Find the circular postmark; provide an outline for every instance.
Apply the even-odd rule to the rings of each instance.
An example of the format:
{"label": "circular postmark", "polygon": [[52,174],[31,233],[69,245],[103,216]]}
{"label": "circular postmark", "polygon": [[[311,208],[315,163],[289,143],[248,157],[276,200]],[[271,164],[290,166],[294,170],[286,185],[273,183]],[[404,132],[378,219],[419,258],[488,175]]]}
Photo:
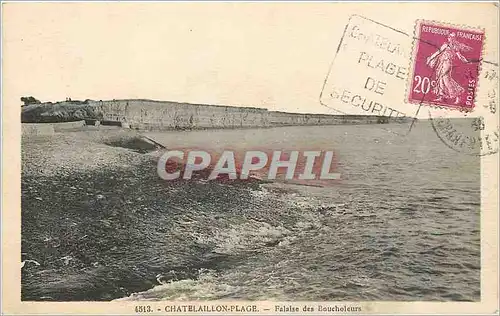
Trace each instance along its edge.
{"label": "circular postmark", "polygon": [[[429,116],[432,127],[438,136],[445,145],[457,152],[470,155],[479,156],[491,155],[498,153],[499,143],[498,102],[499,97],[498,92],[498,66],[492,63],[484,62],[481,76],[476,77],[480,83],[480,90],[475,98],[477,103],[473,109],[446,110],[441,108],[429,108]],[[466,75],[471,81],[473,76]]]}

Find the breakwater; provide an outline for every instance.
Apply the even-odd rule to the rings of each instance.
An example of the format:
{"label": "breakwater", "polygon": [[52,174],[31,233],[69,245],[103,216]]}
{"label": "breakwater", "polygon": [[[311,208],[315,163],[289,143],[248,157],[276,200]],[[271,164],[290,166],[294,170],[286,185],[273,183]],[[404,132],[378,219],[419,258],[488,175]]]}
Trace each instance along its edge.
{"label": "breakwater", "polygon": [[409,119],[404,117],[393,117],[358,115],[307,114],[272,111],[262,108],[209,105],[135,99],[133,100],[117,100],[99,101],[87,100],[83,102],[71,101],[52,103],[46,103],[25,107],[22,114],[23,122],[44,122],[65,121],[87,119],[96,119],[107,121],[125,122],[130,128],[139,129],[171,130],[180,129],[238,128],[267,127],[303,125],[332,125],[355,124],[378,124],[394,122],[403,122]]}

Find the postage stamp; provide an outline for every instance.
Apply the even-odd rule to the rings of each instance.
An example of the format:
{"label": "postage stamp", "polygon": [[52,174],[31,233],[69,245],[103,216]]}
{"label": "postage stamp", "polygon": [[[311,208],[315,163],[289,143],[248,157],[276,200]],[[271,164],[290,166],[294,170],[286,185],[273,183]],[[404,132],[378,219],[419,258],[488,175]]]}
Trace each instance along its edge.
{"label": "postage stamp", "polygon": [[422,106],[428,111],[421,111],[421,115],[427,113],[427,117],[422,116],[418,117],[430,119],[432,127],[441,141],[448,147],[457,152],[470,155],[481,156],[494,154],[498,152],[499,133],[499,125],[497,111],[498,87],[498,63],[484,58],[487,53],[485,49],[486,34],[484,30],[462,25],[458,26],[434,21],[417,20],[415,24],[415,33],[413,45],[413,53],[411,61],[411,70],[407,87],[407,102],[418,106],[420,110]]}
{"label": "postage stamp", "polygon": [[408,99],[409,103],[423,104],[467,111],[471,111],[475,106],[475,101],[484,41],[484,31],[460,26],[453,26],[432,21],[419,20],[416,24],[411,73],[409,77]]}

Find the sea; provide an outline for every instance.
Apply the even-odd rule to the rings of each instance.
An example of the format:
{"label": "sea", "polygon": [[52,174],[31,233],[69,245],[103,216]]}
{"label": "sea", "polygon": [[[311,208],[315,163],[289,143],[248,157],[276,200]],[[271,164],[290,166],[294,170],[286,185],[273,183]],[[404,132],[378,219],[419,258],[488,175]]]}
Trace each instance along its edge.
{"label": "sea", "polygon": [[[258,129],[144,132],[140,133],[169,149],[194,149],[214,152],[233,150],[240,153],[250,150],[277,150],[288,151],[319,150],[335,152],[335,171],[341,174],[340,180],[295,182],[283,180],[226,183],[199,179],[170,184],[158,176],[152,153],[135,153],[127,149],[115,149],[123,159],[116,168],[83,173],[75,171],[67,176],[23,177],[23,252],[27,259],[37,260],[41,266],[31,264],[22,270],[22,300],[70,301],[151,300],[264,300],[287,301],[480,301],[480,249],[480,157],[456,152],[443,143],[427,120],[418,120],[413,125],[395,124],[279,127]],[[95,150],[111,150],[102,145]],[[466,120],[456,124],[471,124]]]}
{"label": "sea", "polygon": [[[196,278],[169,279],[147,291],[134,294],[124,299],[175,299],[188,300],[211,299],[278,300],[303,300],[470,301],[480,301],[480,160],[478,156],[458,153],[445,145],[436,134],[429,121],[421,120],[410,127],[400,124],[287,127],[259,129],[168,132],[150,132],[145,135],[171,149],[179,148],[234,149],[243,151],[258,148],[281,150],[333,149],[342,179],[329,185],[299,184],[276,181],[264,184],[252,193],[255,200],[262,202],[252,212],[254,218],[212,229],[217,236],[215,253],[224,255],[225,264],[215,270],[201,268]],[[272,201],[273,216],[266,215],[265,201]],[[290,216],[279,216],[279,211]],[[212,221],[207,225],[218,225]]]}

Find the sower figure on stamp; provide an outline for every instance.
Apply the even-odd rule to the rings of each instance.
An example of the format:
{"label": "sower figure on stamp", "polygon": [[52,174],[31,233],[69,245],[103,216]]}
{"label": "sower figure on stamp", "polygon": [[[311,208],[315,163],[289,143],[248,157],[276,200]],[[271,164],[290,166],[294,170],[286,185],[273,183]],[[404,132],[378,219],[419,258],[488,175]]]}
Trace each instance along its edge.
{"label": "sower figure on stamp", "polygon": [[457,58],[464,63],[470,62],[460,53],[472,50],[472,48],[457,41],[455,33],[451,33],[448,37],[446,42],[440,47],[440,49],[427,58],[426,63],[429,67],[434,68],[434,72],[436,77],[436,84],[433,89],[433,91],[437,97],[434,101],[440,101],[444,98],[451,99],[455,99],[454,103],[457,104],[460,102],[460,96],[465,90],[461,85],[454,80],[452,76],[453,62]]}

